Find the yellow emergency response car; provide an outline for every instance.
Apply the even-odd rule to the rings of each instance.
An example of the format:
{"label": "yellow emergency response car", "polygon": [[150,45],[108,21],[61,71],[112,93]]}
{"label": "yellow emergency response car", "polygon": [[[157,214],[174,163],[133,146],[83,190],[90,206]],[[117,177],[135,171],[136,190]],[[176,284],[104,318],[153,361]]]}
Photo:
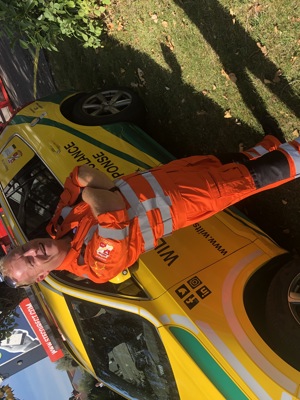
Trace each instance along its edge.
{"label": "yellow emergency response car", "polygon": [[[228,209],[207,220],[196,224],[161,240],[155,249],[143,255],[137,263],[111,282],[96,284],[62,271],[53,272],[46,280],[35,287],[37,295],[55,320],[69,350],[80,364],[95,377],[116,392],[128,399],[151,400],[208,400],[231,399],[289,400],[300,399],[300,350],[299,329],[300,269],[291,256],[255,225],[234,209]],[[145,169],[171,160],[172,156],[149,137],[133,121],[139,123],[143,108],[137,96],[126,88],[85,93],[61,93],[31,103],[17,113],[0,136],[0,202],[5,214],[5,223],[11,228],[13,244],[19,245],[32,238],[45,236],[45,227],[54,212],[65,179],[75,165],[86,164],[105,172],[113,180],[133,171]]]}

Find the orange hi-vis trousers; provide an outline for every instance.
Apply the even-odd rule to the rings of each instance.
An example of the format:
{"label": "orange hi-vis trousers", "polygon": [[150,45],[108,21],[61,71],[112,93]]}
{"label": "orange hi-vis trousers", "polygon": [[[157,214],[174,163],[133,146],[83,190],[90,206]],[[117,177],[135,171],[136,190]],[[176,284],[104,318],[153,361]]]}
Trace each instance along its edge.
{"label": "orange hi-vis trousers", "polygon": [[[256,193],[276,187],[294,179],[300,175],[300,137],[291,142],[282,144],[279,140],[269,134],[257,145],[251,149],[240,153],[215,157],[216,156],[194,156],[172,162],[162,167],[165,172],[170,172],[173,180],[184,202],[184,208],[185,212],[173,203],[177,210],[174,214],[181,215],[181,218],[173,217],[173,231],[206,218]],[[182,217],[186,215],[185,222]],[[164,188],[164,182],[160,182]],[[175,169],[176,173],[172,174]]]}

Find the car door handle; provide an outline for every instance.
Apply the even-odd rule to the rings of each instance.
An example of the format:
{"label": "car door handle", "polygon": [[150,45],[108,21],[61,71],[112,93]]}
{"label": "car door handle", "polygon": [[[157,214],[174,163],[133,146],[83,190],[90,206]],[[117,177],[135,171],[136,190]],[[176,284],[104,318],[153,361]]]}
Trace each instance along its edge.
{"label": "car door handle", "polygon": [[49,144],[51,151],[58,154],[61,152],[61,147],[56,143],[52,141],[50,141]]}

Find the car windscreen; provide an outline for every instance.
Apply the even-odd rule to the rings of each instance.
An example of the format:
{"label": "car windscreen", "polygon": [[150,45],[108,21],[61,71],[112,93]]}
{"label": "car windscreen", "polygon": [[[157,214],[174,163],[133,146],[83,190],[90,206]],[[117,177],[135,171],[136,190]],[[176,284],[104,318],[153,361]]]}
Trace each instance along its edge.
{"label": "car windscreen", "polygon": [[156,328],[149,322],[138,315],[128,312],[66,296],[66,300],[97,377],[106,384],[122,394],[134,399],[153,400],[179,400],[179,396],[171,367],[165,350]]}

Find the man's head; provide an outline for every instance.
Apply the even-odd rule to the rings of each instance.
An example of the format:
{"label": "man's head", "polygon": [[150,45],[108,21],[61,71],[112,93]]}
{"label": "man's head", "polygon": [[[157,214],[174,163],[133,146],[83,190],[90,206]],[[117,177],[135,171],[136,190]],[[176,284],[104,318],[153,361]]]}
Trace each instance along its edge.
{"label": "man's head", "polygon": [[9,254],[2,258],[0,265],[0,275],[2,275],[2,281],[4,281],[11,287],[16,287],[25,285],[29,285],[42,280],[53,270],[59,267],[68,253],[70,246],[69,241],[63,239],[59,240],[55,240],[50,238],[33,239],[22,246],[19,246],[13,249]]}

